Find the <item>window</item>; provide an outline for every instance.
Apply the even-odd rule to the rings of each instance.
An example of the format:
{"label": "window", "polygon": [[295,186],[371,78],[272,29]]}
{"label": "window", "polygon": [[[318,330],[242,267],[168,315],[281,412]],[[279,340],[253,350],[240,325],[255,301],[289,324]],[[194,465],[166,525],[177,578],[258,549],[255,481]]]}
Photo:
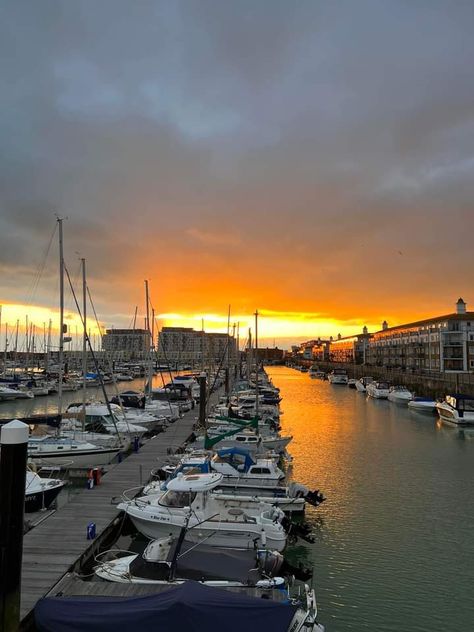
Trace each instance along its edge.
{"label": "window", "polygon": [[191,505],[196,496],[196,492],[180,492],[176,491],[168,490],[161,498],[159,502],[160,505],[167,507],[183,508]]}

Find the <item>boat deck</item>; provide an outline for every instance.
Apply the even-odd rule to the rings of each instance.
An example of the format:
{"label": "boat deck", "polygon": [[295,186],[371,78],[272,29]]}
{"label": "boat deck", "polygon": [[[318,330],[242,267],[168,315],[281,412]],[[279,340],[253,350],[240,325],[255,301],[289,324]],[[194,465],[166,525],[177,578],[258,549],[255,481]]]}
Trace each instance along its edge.
{"label": "boat deck", "polygon": [[[124,491],[134,489],[128,496],[135,496],[149,480],[151,471],[165,463],[170,449],[175,449],[183,445],[190,435],[199,415],[197,407],[172,424],[164,431],[148,441],[137,453],[133,453],[121,463],[108,467],[108,471],[103,477],[100,485],[89,490],[85,488],[77,493],[67,504],[36,526],[24,536],[21,595],[21,613],[22,627],[27,625],[26,619],[38,600],[52,590],[65,574],[74,569],[98,549],[120,520],[116,504]],[[87,525],[92,522],[96,524],[96,539],[87,540]]]}
{"label": "boat deck", "polygon": [[[164,592],[170,589],[170,585],[164,585],[121,583],[94,581],[85,581],[81,579],[73,573],[67,573],[63,578],[48,595],[48,597],[77,597],[81,596],[98,597],[137,597]],[[223,589],[245,595],[249,597],[261,598],[262,592],[262,588],[250,587],[227,587]],[[265,590],[265,594],[273,601],[284,601],[288,598],[284,591],[276,589]]]}

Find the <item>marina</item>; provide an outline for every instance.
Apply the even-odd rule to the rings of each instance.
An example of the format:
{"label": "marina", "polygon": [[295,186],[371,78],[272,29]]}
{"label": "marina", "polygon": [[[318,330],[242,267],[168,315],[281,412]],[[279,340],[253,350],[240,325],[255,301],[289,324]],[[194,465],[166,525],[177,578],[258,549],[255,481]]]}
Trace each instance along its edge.
{"label": "marina", "polygon": [[89,2],[4,0],[0,24],[2,132],[0,214],[0,632],[474,632],[474,268],[472,264],[474,147],[472,60],[474,56],[474,3],[436,0],[335,2],[108,0]]}

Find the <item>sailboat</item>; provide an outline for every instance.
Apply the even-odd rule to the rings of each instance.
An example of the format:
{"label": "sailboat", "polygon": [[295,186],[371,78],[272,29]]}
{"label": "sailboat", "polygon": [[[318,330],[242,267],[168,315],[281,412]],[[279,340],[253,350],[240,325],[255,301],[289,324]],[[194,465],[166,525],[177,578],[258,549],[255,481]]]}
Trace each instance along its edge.
{"label": "sailboat", "polygon": [[[120,447],[113,447],[99,446],[88,441],[80,440],[73,437],[62,437],[59,433],[55,436],[30,437],[28,443],[28,455],[31,461],[38,465],[53,464],[62,467],[89,467],[102,466],[111,462],[120,451]],[[58,373],[58,415],[62,417],[63,368],[64,354],[64,344],[67,340],[67,327],[64,322],[64,268],[63,241],[63,218],[57,218],[58,225],[59,245],[60,306],[59,362]],[[84,293],[85,291],[85,267],[83,267]],[[84,314],[84,335],[86,336],[86,323]]]}

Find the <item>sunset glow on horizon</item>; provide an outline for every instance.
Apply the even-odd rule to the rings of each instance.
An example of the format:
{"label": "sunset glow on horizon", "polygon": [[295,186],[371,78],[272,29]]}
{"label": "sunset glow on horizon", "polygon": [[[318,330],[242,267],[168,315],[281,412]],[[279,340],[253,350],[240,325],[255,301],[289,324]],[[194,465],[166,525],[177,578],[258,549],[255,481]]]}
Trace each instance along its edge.
{"label": "sunset glow on horizon", "polygon": [[[86,258],[88,283],[102,327],[130,328],[137,307],[137,327],[144,327],[144,278],[150,282],[151,302],[160,325],[180,325],[213,331],[227,330],[227,304],[231,304],[231,324],[239,322],[243,338],[257,308],[261,314],[259,339],[285,346],[301,340],[379,330],[384,319],[393,325],[451,312],[458,297],[474,302],[472,252],[474,181],[472,107],[474,88],[468,65],[459,67],[459,59],[474,56],[471,7],[438,3],[279,3],[269,2],[137,3],[105,0],[91,10],[87,3],[61,3],[60,13],[53,4],[7,1],[3,23],[3,79],[7,97],[0,106],[3,145],[0,226],[0,303],[4,305],[3,324],[24,326],[26,316],[40,328],[57,314],[58,292],[56,214],[64,216],[64,253],[70,276],[80,296],[79,258]],[[66,282],[68,313],[72,327],[80,326]],[[13,33],[29,33],[20,48]]]}

